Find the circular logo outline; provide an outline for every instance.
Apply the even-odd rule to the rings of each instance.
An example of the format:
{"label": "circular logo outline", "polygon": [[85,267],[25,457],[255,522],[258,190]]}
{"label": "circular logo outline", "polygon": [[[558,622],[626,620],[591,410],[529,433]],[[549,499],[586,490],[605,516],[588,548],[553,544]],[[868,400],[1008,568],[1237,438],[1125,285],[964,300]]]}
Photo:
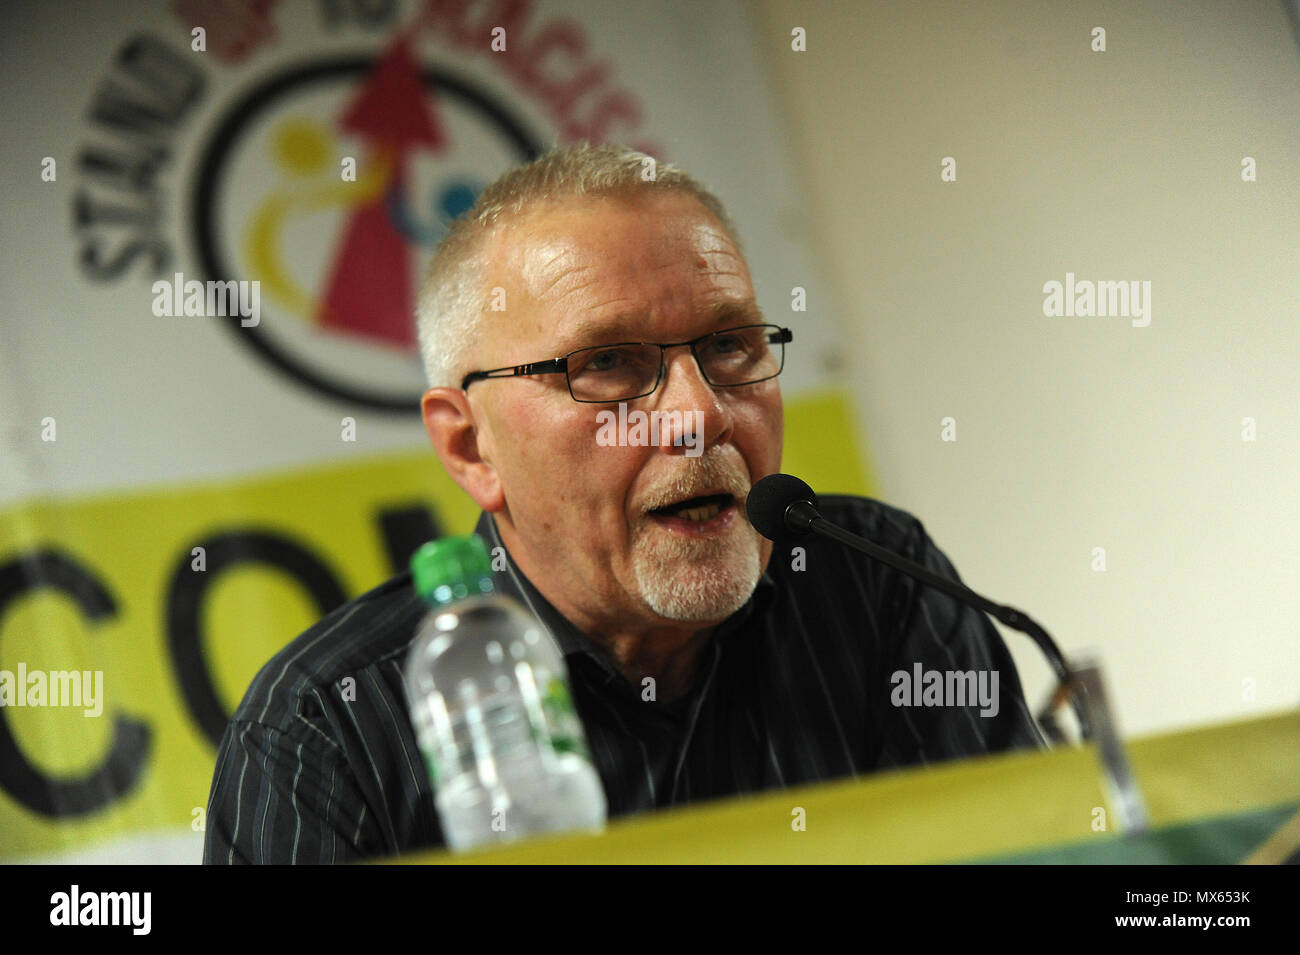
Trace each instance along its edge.
{"label": "circular logo outline", "polygon": [[[192,238],[196,245],[199,263],[209,279],[226,280],[233,274],[217,245],[216,202],[222,183],[222,168],[254,116],[290,92],[309,84],[355,75],[362,78],[372,71],[378,61],[372,56],[344,56],[287,67],[253,89],[229,107],[208,138],[191,194]],[[319,369],[308,365],[283,346],[264,335],[258,326],[241,327],[239,314],[224,318],[224,324],[265,360],[303,386],[332,399],[388,413],[409,413],[419,409],[419,393],[410,399],[331,380]],[[488,117],[520,153],[522,162],[540,156],[542,148],[523,124],[476,86],[438,67],[425,67],[420,71],[423,84],[467,101]]]}

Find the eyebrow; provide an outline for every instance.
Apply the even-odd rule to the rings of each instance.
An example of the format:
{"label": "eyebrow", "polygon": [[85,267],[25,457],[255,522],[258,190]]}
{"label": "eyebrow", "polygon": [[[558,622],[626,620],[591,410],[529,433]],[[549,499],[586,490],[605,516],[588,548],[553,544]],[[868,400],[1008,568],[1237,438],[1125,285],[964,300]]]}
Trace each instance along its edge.
{"label": "eyebrow", "polygon": [[[577,349],[627,341],[641,341],[637,336],[620,334],[618,330],[639,321],[645,321],[647,314],[644,310],[633,310],[617,314],[607,319],[595,321],[579,321],[565,336],[556,355],[562,355]],[[765,323],[765,318],[756,301],[750,299],[745,301],[726,300],[709,303],[698,310],[701,315],[709,320],[713,330],[736,325]]]}
{"label": "eyebrow", "polygon": [[765,318],[755,299],[751,299],[743,301],[723,301],[712,303],[704,308],[707,313],[711,313],[715,325],[720,325],[724,322],[730,323],[734,321],[739,324],[761,324],[765,322]]}

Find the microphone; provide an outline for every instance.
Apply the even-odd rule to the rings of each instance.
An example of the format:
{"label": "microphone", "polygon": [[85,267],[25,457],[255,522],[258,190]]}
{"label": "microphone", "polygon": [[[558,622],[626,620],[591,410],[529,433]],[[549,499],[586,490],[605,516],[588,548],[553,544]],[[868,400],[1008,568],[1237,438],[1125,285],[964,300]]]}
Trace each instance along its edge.
{"label": "microphone", "polygon": [[783,542],[803,536],[811,529],[811,520],[820,516],[816,509],[816,497],[810,486],[793,475],[774,473],[759,480],[751,489],[746,500],[746,512],[751,525],[764,537],[775,542]]}
{"label": "microphone", "polygon": [[[850,532],[822,518],[817,509],[816,497],[809,485],[792,475],[775,473],[761,479],[753,485],[746,501],[746,513],[751,524],[762,536],[777,543],[784,543],[814,533],[852,548],[952,597],[961,603],[987,613],[1006,625],[1028,635],[1039,646],[1061,684],[1071,683],[1073,672],[1056,644],[1042,627],[1021,611],[991,601],[957,582],[938,575],[921,565],[903,558],[889,549]],[[1075,710],[1085,739],[1090,737],[1090,724],[1078,699],[1074,697]]]}

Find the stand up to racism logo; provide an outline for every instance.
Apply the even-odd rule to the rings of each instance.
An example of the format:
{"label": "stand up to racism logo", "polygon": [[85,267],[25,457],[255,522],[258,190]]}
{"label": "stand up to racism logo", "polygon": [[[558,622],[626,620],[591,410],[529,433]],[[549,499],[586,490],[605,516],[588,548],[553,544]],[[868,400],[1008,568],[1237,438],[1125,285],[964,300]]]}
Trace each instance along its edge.
{"label": "stand up to racism logo", "polygon": [[[579,24],[537,16],[531,3],[427,3],[401,23],[398,4],[172,4],[172,30],[131,34],[121,42],[109,73],[96,84],[88,111],[90,129],[77,165],[82,179],[72,201],[82,273],[98,282],[169,279],[175,271],[209,282],[258,282],[261,294],[260,321],[220,319],[266,370],[286,375],[315,394],[378,410],[415,414],[424,385],[413,325],[414,303],[423,266],[450,220],[471,206],[481,188],[503,169],[533,157],[550,141],[621,139],[648,151],[658,150],[640,134],[642,108],[636,95],[620,85],[610,59],[597,57]],[[196,53],[191,38],[201,25],[205,50]]]}

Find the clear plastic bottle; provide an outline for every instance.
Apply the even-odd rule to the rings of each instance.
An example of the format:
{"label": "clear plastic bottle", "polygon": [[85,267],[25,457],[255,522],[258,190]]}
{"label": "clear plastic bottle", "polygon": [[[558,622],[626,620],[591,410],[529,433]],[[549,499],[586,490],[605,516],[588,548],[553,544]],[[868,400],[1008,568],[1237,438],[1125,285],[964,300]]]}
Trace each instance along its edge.
{"label": "clear plastic bottle", "polygon": [[583,728],[571,702],[563,657],[546,628],[514,599],[493,592],[491,561],[482,539],[472,536],[442,538],[423,545],[410,559],[416,590],[432,608],[420,625],[406,661],[405,686],[416,735],[435,789],[435,800],[448,846],[458,851],[546,832],[601,828],[608,810],[602,784],[591,762]]}

